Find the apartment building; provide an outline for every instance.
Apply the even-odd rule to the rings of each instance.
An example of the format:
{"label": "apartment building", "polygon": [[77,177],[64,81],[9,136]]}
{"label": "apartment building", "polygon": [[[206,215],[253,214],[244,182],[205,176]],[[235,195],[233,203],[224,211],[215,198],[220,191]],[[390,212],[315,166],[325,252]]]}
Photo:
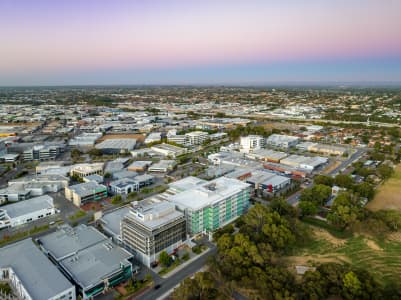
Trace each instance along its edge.
{"label": "apartment building", "polygon": [[167,197],[168,201],[175,204],[178,210],[185,214],[187,222],[187,234],[194,235],[204,232],[212,232],[222,227],[231,222],[246,212],[249,206],[250,194],[250,185],[239,180],[223,177],[217,179],[190,187],[181,192],[171,196]]}

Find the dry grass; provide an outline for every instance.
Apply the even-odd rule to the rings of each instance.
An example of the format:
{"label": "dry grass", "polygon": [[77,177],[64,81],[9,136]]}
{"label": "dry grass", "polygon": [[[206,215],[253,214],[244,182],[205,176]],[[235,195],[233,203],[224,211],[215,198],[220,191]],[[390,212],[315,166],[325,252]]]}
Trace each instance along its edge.
{"label": "dry grass", "polygon": [[372,211],[376,211],[382,209],[392,209],[401,211],[401,164],[395,168],[395,172],[393,176],[384,183],[383,185],[378,188],[377,193],[373,200],[368,203],[366,207]]}

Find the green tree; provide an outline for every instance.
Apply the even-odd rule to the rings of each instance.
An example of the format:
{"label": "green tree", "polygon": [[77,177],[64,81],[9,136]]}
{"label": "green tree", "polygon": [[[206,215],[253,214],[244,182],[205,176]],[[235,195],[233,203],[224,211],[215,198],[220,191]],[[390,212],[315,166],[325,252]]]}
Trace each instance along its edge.
{"label": "green tree", "polygon": [[320,184],[332,187],[334,183],[334,179],[330,176],[322,175],[318,175],[314,177],[314,183],[316,184]]}
{"label": "green tree", "polygon": [[318,207],[316,203],[311,201],[309,201],[303,200],[305,201],[300,201],[298,206],[301,211],[301,214],[304,216],[312,215],[316,215],[318,210]]}
{"label": "green tree", "polygon": [[159,260],[161,264],[165,267],[169,266],[171,262],[171,258],[166,251],[162,251],[159,256]]}
{"label": "green tree", "polygon": [[360,201],[358,197],[348,192],[343,192],[338,195],[334,201],[330,211],[328,215],[327,214],[327,219],[335,226],[340,229],[344,230],[350,227],[355,224],[358,219],[362,214],[362,210]]}
{"label": "green tree", "polygon": [[353,180],[352,180],[351,176],[342,174],[340,174],[335,177],[334,182],[337,186],[349,189],[352,188],[353,184]]}

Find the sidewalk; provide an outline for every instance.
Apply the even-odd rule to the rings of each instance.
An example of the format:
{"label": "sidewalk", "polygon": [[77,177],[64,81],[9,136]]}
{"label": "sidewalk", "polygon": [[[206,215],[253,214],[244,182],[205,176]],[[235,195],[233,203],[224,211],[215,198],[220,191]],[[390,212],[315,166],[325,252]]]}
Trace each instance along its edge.
{"label": "sidewalk", "polygon": [[194,261],[198,259],[207,253],[212,249],[208,247],[207,250],[204,251],[198,255],[197,255],[185,262],[181,264],[174,269],[170,272],[164,275],[158,275],[164,279],[168,278],[178,272],[185,267]]}

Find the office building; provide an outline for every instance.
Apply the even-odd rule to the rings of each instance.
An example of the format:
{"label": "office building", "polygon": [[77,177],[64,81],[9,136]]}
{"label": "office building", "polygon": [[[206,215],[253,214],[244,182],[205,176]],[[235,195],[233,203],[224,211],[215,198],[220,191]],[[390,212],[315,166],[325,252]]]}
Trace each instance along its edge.
{"label": "office building", "polygon": [[253,151],[256,150],[262,149],[265,145],[265,139],[263,136],[257,135],[248,135],[250,136],[240,137],[240,143],[242,152],[248,153]]}
{"label": "office building", "polygon": [[72,202],[78,207],[86,203],[91,202],[99,201],[107,197],[107,187],[94,181],[83,183],[70,186],[65,188],[65,197]]}
{"label": "office building", "polygon": [[14,293],[16,293],[17,299],[32,300],[76,300],[75,287],[62,274],[46,257],[37,247],[32,240],[29,238],[4,247],[0,248],[0,281],[5,281],[11,286]]}
{"label": "office building", "polygon": [[136,258],[144,264],[149,267],[151,263],[159,259],[160,252],[164,251],[171,253],[180,246],[186,239],[186,222],[184,214],[175,210],[175,205],[167,202],[157,202],[144,200],[140,202],[134,203],[128,214],[123,217],[121,224],[121,235],[123,243],[128,247],[136,252]]}
{"label": "office building", "polygon": [[150,172],[154,172],[165,173],[169,171],[172,171],[177,164],[174,160],[160,160],[160,161],[154,164],[148,168],[149,173]]}
{"label": "office building", "polygon": [[37,145],[24,151],[22,155],[23,159],[23,160],[27,161],[38,160],[42,161],[45,160],[53,160],[57,158],[57,156],[65,150],[65,145],[63,144],[56,144],[52,145]]}
{"label": "office building", "polygon": [[204,144],[202,143],[209,139],[209,135],[207,132],[199,131],[195,131],[187,133],[185,135],[187,138],[187,144],[191,146]]}
{"label": "office building", "polygon": [[95,148],[101,150],[102,152],[107,154],[124,153],[128,152],[134,149],[136,144],[136,139],[130,138],[126,138],[124,139],[108,139],[96,145]]}
{"label": "office building", "polygon": [[84,177],[95,174],[102,175],[103,175],[103,168],[104,164],[102,163],[96,163],[88,164],[90,163],[86,163],[84,164],[78,164],[73,166],[70,170],[70,176],[77,176],[81,178]]}
{"label": "office building", "polygon": [[109,186],[111,191],[114,195],[121,195],[125,196],[132,192],[140,190],[139,189],[139,184],[135,179],[127,178],[122,178],[115,181],[110,182]]}
{"label": "office building", "polygon": [[168,156],[174,158],[181,155],[185,154],[187,151],[185,148],[179,147],[173,145],[162,143],[164,144],[160,144],[152,146],[151,148],[153,151],[158,153],[164,156]]}

